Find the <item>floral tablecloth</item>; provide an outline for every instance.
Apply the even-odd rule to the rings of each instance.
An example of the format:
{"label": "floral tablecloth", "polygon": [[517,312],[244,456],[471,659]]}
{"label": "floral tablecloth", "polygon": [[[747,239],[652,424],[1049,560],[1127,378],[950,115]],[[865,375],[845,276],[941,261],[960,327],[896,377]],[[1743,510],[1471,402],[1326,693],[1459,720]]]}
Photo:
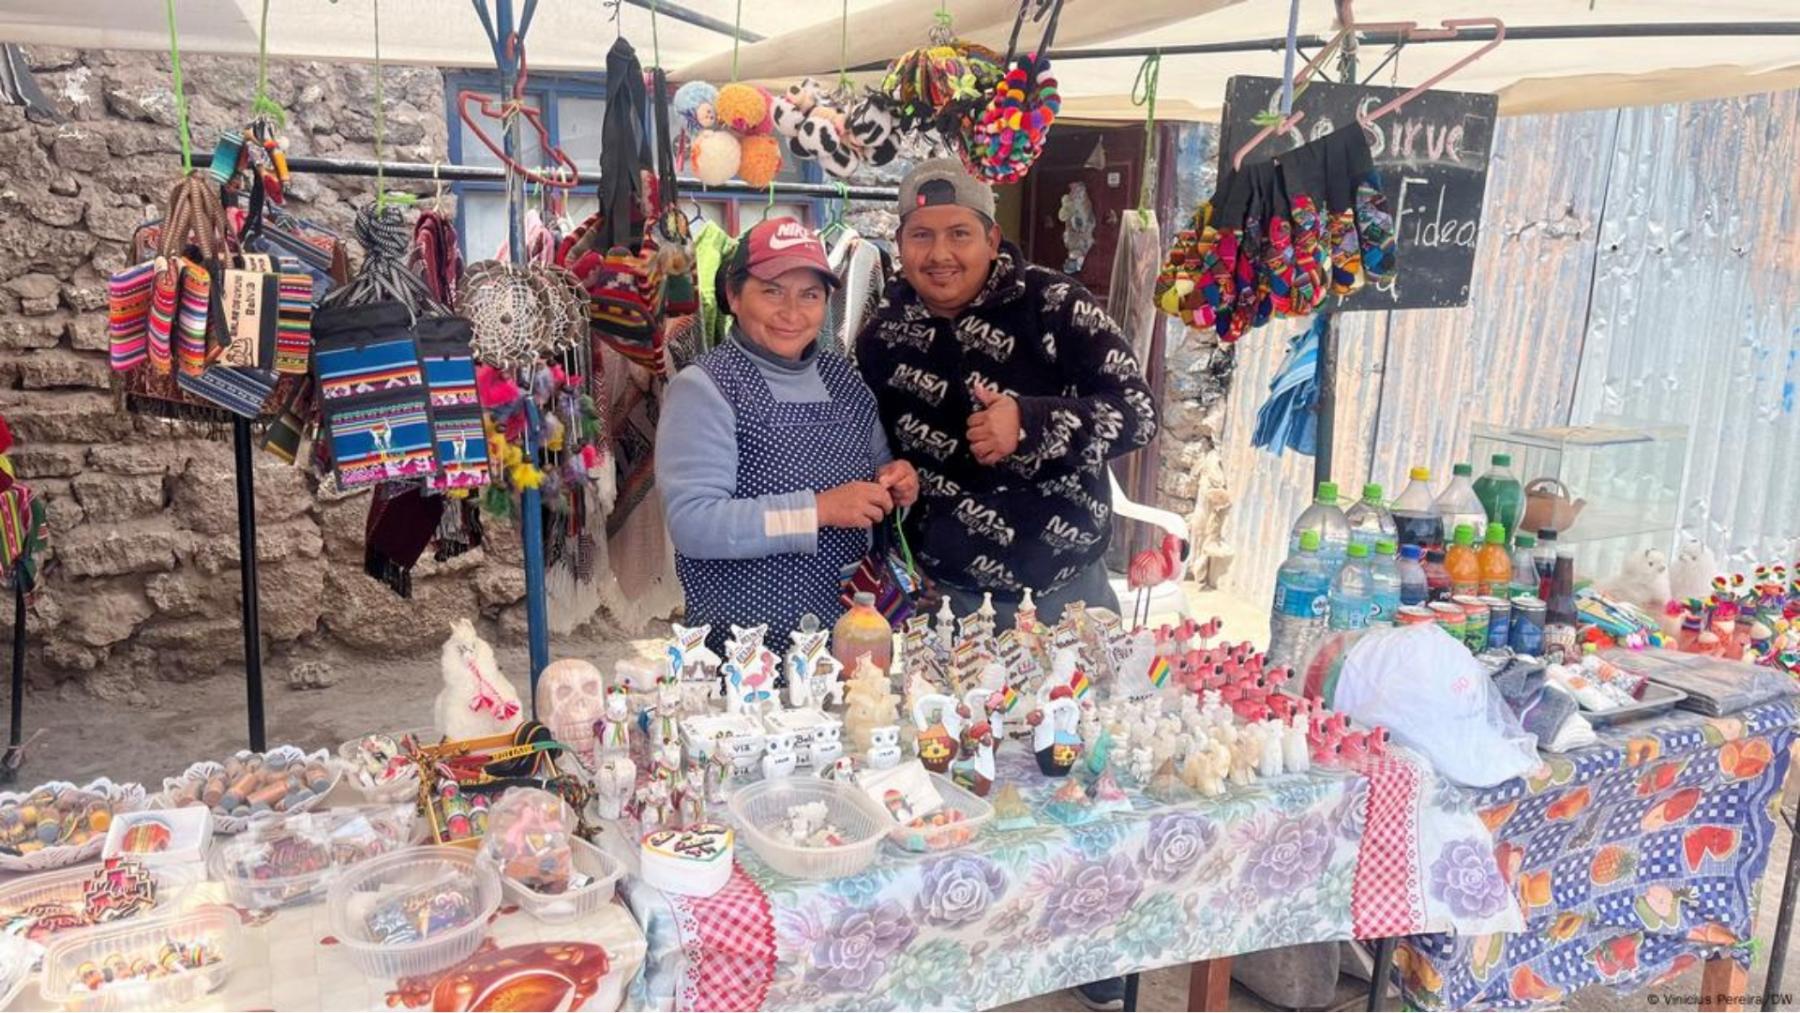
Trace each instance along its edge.
{"label": "floral tablecloth", "polygon": [[[884,842],[878,862],[860,875],[833,881],[798,881],[776,873],[740,844],[738,864],[766,897],[767,907],[735,909],[750,921],[766,920],[776,954],[761,988],[731,993],[737,1003],[769,1009],[907,1009],[988,1008],[1119,974],[1288,945],[1354,937],[1353,896],[1362,876],[1409,883],[1415,921],[1440,931],[1483,932],[1523,925],[1494,861],[1491,837],[1459,791],[1442,789],[1427,773],[1398,819],[1384,818],[1411,838],[1400,870],[1359,865],[1371,783],[1359,774],[1319,771],[1262,781],[1220,797],[1164,806],[1127,788],[1133,808],[1072,828],[1049,822],[1042,808],[1057,784],[1041,778],[1022,748],[1001,753],[1001,780],[1020,784],[1041,825],[1011,832],[989,828],[962,850],[934,855],[910,854]],[[633,881],[626,894],[650,941],[645,973],[633,986],[633,1003],[648,1008],[708,1008],[695,989],[695,921],[709,915]]]}
{"label": "floral tablecloth", "polygon": [[1550,760],[1538,773],[1480,792],[1475,805],[1495,837],[1496,858],[1527,915],[1524,933],[1417,937],[1397,947],[1396,963],[1409,1004],[1430,1008],[1521,1008],[1557,1003],[1572,990],[1597,982],[1627,988],[1678,976],[1711,954],[1726,952],[1748,965],[1758,885],[1767,863],[1800,712],[1789,698],[1717,719],[1679,711],[1605,731],[1598,745]]}

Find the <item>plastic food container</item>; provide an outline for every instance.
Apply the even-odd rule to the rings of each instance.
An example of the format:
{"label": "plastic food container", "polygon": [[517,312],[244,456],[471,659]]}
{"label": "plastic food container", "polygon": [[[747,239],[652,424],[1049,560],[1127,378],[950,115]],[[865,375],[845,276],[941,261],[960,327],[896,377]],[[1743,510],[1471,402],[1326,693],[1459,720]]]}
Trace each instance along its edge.
{"label": "plastic food container", "polygon": [[[735,791],[728,804],[741,836],[767,864],[784,875],[804,879],[831,879],[854,875],[871,864],[892,821],[855,786],[813,777],[784,777],[755,782]],[[790,808],[815,802],[825,803],[828,821],[844,832],[850,843],[827,847],[800,847],[782,838],[776,828],[789,814]]]}
{"label": "plastic food container", "polygon": [[224,884],[232,903],[256,910],[268,910],[323,898],[334,871],[331,843],[323,828],[295,823],[291,825],[269,826],[222,842],[213,852],[211,873]]}
{"label": "plastic food container", "polygon": [[[25,792],[0,792],[0,840],[11,834],[6,828],[17,826],[22,829],[28,818],[40,821],[49,814],[35,812],[41,799],[68,795],[96,797],[106,802],[106,826],[97,827],[91,822],[83,830],[86,836],[75,843],[59,833],[57,842],[29,851],[0,850],[0,872],[19,873],[42,872],[92,860],[100,855],[111,821],[123,813],[137,810],[145,805],[147,793],[143,785],[135,783],[116,784],[108,779],[99,778],[81,787],[65,781],[51,781]],[[60,823],[62,814],[59,810],[56,815]]]}
{"label": "plastic food container", "polygon": [[[343,742],[336,751],[345,772],[345,780],[371,803],[391,803],[416,802],[420,785],[417,768],[413,767],[387,781],[377,781],[364,769],[362,744],[369,735]],[[422,744],[435,744],[439,738],[432,729],[418,729],[392,736],[396,741],[407,736]]]}
{"label": "plastic food container", "polygon": [[956,784],[948,777],[932,773],[931,780],[945,803],[940,812],[958,812],[963,818],[954,822],[932,825],[937,813],[914,822],[922,825],[904,824],[894,825],[888,834],[889,839],[902,850],[914,852],[934,852],[950,850],[970,843],[990,820],[994,811],[991,804]]}
{"label": "plastic food container", "polygon": [[[100,1011],[173,1008],[217,990],[224,984],[240,956],[239,915],[230,909],[214,906],[183,915],[132,920],[64,936],[52,943],[43,957],[42,997],[53,1008]],[[129,963],[141,960],[156,965],[167,943],[203,944],[213,949],[217,962],[152,978],[133,978],[107,983],[93,990],[84,979],[84,965],[99,965],[120,956]]]}
{"label": "plastic food container", "polygon": [[[344,871],[330,885],[329,898],[333,931],[359,970],[370,976],[390,979],[433,972],[457,963],[474,953],[487,933],[488,921],[500,904],[502,891],[498,873],[483,863],[472,849],[450,846],[427,846],[405,849],[370,859]],[[371,930],[369,919],[389,904],[441,895],[456,890],[468,901],[467,910],[453,924],[440,926],[413,941],[387,942]]]}
{"label": "plastic food container", "polygon": [[[0,886],[0,923],[13,928],[14,933],[39,943],[47,943],[58,935],[91,926],[87,924],[71,924],[53,928],[39,928],[37,921],[47,918],[59,919],[63,915],[74,915],[85,919],[85,903],[84,884],[103,867],[98,863],[66,868],[12,880]],[[150,912],[165,907],[172,898],[159,879]],[[27,914],[27,909],[40,908],[35,914]]]}
{"label": "plastic food container", "polygon": [[593,880],[588,885],[558,894],[540,893],[511,878],[503,879],[504,896],[537,920],[547,923],[563,923],[578,920],[593,914],[613,898],[616,885],[623,873],[623,865],[583,838],[575,838],[571,842],[573,868]]}

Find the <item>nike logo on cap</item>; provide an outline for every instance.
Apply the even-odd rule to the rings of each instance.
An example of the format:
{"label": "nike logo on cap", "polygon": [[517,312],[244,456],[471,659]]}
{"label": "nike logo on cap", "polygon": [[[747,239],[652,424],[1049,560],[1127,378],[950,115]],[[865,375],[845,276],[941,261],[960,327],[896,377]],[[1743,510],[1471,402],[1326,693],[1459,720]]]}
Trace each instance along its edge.
{"label": "nike logo on cap", "polygon": [[780,233],[788,230],[782,229],[768,240],[769,249],[778,251],[789,249],[794,247],[805,246],[812,242],[812,238],[801,231],[796,234],[783,235]]}

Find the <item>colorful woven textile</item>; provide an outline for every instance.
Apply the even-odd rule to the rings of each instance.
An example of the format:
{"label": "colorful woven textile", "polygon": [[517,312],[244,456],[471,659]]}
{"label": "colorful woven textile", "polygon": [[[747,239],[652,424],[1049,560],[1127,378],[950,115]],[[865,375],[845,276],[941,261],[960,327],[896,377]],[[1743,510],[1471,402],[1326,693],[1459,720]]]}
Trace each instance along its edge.
{"label": "colorful woven textile", "polygon": [[155,286],[155,263],[147,261],[114,274],[108,281],[108,297],[110,360],[112,371],[122,372],[146,361],[148,354],[148,326],[151,302]]}
{"label": "colorful woven textile", "polygon": [[314,368],[323,427],[340,485],[349,488],[389,479],[426,477],[437,470],[425,379],[413,338],[411,315],[403,304],[390,302],[321,309],[314,320]]}
{"label": "colorful woven textile", "polygon": [[1684,711],[1604,731],[1597,745],[1552,759],[1540,774],[1480,791],[1476,806],[1495,835],[1495,856],[1524,909],[1528,925],[1523,933],[1417,937],[1397,947],[1396,963],[1409,1006],[1432,1008],[1530,1008],[1562,1003],[1573,990],[1598,982],[1626,990],[1677,975],[1721,951],[1748,964],[1758,888],[1777,830],[1776,816],[1800,713],[1792,697],[1715,719]]}
{"label": "colorful woven textile", "polygon": [[279,284],[279,317],[274,368],[278,373],[299,375],[307,372],[310,359],[313,276],[302,269],[298,261],[282,257]]}
{"label": "colorful woven textile", "polygon": [[431,483],[441,489],[482,487],[489,482],[489,465],[486,433],[476,385],[475,365],[470,353],[471,328],[468,321],[460,318],[432,318],[421,320],[413,330],[429,393],[437,460],[440,470]]}

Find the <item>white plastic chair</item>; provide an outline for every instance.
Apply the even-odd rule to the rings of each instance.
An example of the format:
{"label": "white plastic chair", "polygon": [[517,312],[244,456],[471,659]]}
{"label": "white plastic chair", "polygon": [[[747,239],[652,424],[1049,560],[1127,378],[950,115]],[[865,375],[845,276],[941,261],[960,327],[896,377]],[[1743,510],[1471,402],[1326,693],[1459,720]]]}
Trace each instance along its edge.
{"label": "white plastic chair", "polygon": [[[1180,540],[1183,547],[1180,568],[1175,579],[1158,584],[1150,591],[1149,614],[1152,619],[1172,613],[1179,618],[1191,617],[1192,613],[1187,595],[1182,585],[1192,551],[1188,527],[1184,518],[1174,512],[1137,503],[1129,498],[1109,466],[1107,470],[1111,492],[1111,507],[1116,516],[1145,523],[1172,534]],[[1110,579],[1122,613],[1129,619],[1136,604],[1138,592],[1129,586],[1126,576],[1114,573]],[[1132,547],[1133,552],[1142,547]]]}

